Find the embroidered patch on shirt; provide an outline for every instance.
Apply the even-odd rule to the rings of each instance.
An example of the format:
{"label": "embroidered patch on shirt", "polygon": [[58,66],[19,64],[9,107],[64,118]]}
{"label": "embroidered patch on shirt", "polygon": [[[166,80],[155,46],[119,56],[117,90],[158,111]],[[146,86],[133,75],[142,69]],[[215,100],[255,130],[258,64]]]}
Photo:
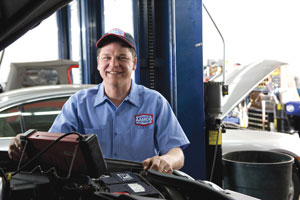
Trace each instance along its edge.
{"label": "embroidered patch on shirt", "polygon": [[147,126],[153,124],[153,115],[151,114],[142,114],[138,115],[135,115],[135,125],[142,126]]}

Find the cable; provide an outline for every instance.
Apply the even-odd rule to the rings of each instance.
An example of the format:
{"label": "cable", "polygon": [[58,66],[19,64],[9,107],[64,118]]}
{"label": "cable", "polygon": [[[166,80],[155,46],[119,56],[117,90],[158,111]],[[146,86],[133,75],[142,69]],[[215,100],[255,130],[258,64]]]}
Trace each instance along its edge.
{"label": "cable", "polygon": [[83,137],[80,133],[76,132],[70,132],[68,133],[67,133],[61,136],[51,143],[40,152],[37,154],[30,160],[26,163],[20,168],[11,175],[12,176],[16,175],[18,173],[30,164],[35,160],[37,159],[49,149],[55,144],[63,138],[69,135],[74,134],[78,135],[80,142],[83,138]]}
{"label": "cable", "polygon": [[28,140],[26,140],[25,143],[21,156],[21,157],[18,164],[17,171],[19,169],[23,160],[25,153],[26,147],[27,149]]}
{"label": "cable", "polygon": [[3,178],[5,182],[6,185],[8,182],[6,175],[3,169],[1,167],[0,169],[0,173],[1,173],[0,177],[4,177]]}
{"label": "cable", "polygon": [[204,3],[202,3],[202,5],[208,15],[212,22],[214,26],[218,32],[222,40],[223,44],[223,69],[222,67],[223,71],[222,69],[223,73],[223,79],[224,85],[226,84],[225,71],[226,73],[225,64],[225,41],[218,27],[210,14]]}

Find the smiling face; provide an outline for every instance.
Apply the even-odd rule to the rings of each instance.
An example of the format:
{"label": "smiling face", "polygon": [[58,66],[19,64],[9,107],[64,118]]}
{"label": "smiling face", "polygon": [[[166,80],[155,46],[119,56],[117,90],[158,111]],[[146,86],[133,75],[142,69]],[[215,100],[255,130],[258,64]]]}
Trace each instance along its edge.
{"label": "smiling face", "polygon": [[113,42],[106,45],[100,49],[97,60],[98,64],[98,69],[102,78],[103,78],[104,86],[107,87],[109,86],[117,88],[126,88],[126,89],[130,88],[132,71],[136,70],[136,64],[137,58],[133,55],[129,47],[124,47],[121,42]]}

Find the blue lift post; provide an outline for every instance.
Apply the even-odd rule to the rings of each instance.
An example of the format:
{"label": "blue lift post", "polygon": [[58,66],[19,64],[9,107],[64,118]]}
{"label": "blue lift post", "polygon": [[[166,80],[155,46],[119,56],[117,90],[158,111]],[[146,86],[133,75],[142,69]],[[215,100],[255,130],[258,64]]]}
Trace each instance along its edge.
{"label": "blue lift post", "polygon": [[163,94],[165,98],[169,101],[175,113],[177,108],[176,103],[176,93],[177,85],[175,81],[176,77],[175,61],[175,36],[171,33],[175,33],[172,11],[172,1],[133,0],[133,2],[135,38],[138,44],[138,66],[135,74],[136,82],[158,91]]}
{"label": "blue lift post", "polygon": [[97,40],[104,32],[104,11],[103,0],[96,1],[86,0],[78,0],[79,12],[80,19],[81,37],[81,47],[82,45],[81,57],[82,77],[82,82],[86,84],[96,84],[102,82],[102,79],[97,69],[97,64],[96,55],[97,49],[96,44]]}
{"label": "blue lift post", "polygon": [[184,151],[186,158],[183,170],[195,178],[202,179],[206,179],[205,130],[204,96],[203,71],[202,38],[202,1],[196,0],[133,0],[134,19],[135,29],[135,38],[139,46],[138,53],[138,69],[136,72],[136,81],[141,84],[154,89],[158,91],[164,95],[170,103],[179,121],[191,142],[191,145]]}
{"label": "blue lift post", "polygon": [[71,29],[70,24],[70,9],[69,5],[66,6],[57,11],[57,18],[58,32],[59,30],[58,37],[58,46],[59,58],[62,59],[71,59],[71,55],[70,32],[69,30]]}
{"label": "blue lift post", "polygon": [[175,1],[176,43],[176,58],[177,80],[177,101],[178,105],[177,110],[178,114],[178,118],[183,128],[187,134],[192,144],[185,150],[186,161],[183,170],[187,172],[195,178],[206,179],[206,171],[205,167],[206,163],[205,126],[204,95],[203,70],[202,26],[202,0],[179,0]]}

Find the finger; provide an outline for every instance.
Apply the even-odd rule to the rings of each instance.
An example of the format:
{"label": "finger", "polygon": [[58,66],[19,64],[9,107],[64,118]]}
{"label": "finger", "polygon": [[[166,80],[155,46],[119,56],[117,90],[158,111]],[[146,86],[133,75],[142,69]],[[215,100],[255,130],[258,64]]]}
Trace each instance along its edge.
{"label": "finger", "polygon": [[[28,160],[28,157],[26,153],[24,153],[24,155],[22,151],[16,150],[10,150],[9,153],[8,153],[11,160],[18,161],[22,158],[22,161],[22,162]],[[23,154],[23,158],[22,155],[22,154]]]}
{"label": "finger", "polygon": [[14,150],[11,150],[9,153],[10,160],[11,159],[15,161],[18,161],[20,159],[21,155],[18,151]]}
{"label": "finger", "polygon": [[147,159],[142,162],[143,169],[146,170],[144,171],[148,170],[149,166],[150,167],[151,162],[151,158],[149,158]]}
{"label": "finger", "polygon": [[21,149],[22,147],[21,142],[18,136],[14,137],[16,138],[12,138],[9,144],[9,149],[16,148]]}
{"label": "finger", "polygon": [[150,169],[151,169],[162,172],[163,169],[161,165],[160,164],[160,159],[157,157],[153,157],[151,167],[150,165]]}
{"label": "finger", "polygon": [[9,158],[13,160],[18,161],[21,157],[21,153],[22,155],[23,148],[20,141],[18,137],[16,137],[14,138],[10,141],[8,153]]}
{"label": "finger", "polygon": [[163,171],[163,173],[172,174],[173,173],[173,169],[171,168],[167,168],[169,169],[165,168]]}
{"label": "finger", "polygon": [[159,172],[166,173],[170,168],[170,167],[166,161],[161,157],[160,156],[160,161],[158,169]]}
{"label": "finger", "polygon": [[158,171],[163,173],[165,169],[165,167],[162,163],[161,161],[159,167]]}
{"label": "finger", "polygon": [[17,146],[19,150],[23,150],[23,146],[21,142],[20,135],[18,135],[15,139],[14,144],[15,142],[15,146]]}
{"label": "finger", "polygon": [[160,157],[160,164],[158,172],[159,171],[163,173],[167,173],[169,174],[173,173],[173,170],[171,165],[162,157]]}
{"label": "finger", "polygon": [[16,151],[18,150],[18,148],[14,142],[13,140],[9,146],[9,151],[8,149],[9,154],[11,154]]}

